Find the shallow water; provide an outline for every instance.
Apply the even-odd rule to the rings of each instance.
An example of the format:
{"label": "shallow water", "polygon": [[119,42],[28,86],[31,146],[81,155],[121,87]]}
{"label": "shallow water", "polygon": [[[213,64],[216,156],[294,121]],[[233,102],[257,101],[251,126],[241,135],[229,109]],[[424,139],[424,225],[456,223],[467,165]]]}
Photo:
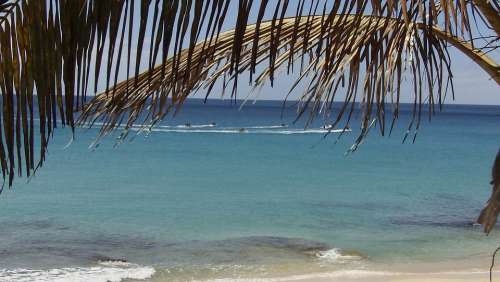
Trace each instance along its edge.
{"label": "shallow water", "polygon": [[212,279],[287,276],[315,272],[358,273],[362,271],[389,271],[394,264],[426,264],[461,261],[472,269],[492,251],[499,238],[496,232],[487,237],[473,223],[489,194],[490,166],[500,143],[500,107],[449,106],[429,123],[425,123],[414,144],[401,144],[409,112],[403,112],[402,120],[391,138],[381,138],[375,130],[355,154],[344,155],[356,136],[356,126],[337,143],[338,132],[333,132],[325,139],[319,120],[304,132],[301,124],[292,124],[294,110],[287,110],[282,120],[280,104],[262,103],[239,110],[237,106],[212,102],[207,105],[188,104],[177,117],[166,122],[149,134],[143,134],[115,148],[114,138],[106,138],[96,150],[87,149],[98,131],[94,129],[79,129],[76,142],[64,150],[69,138],[65,131],[58,130],[52,142],[46,164],[28,184],[18,180],[13,191],[4,191],[0,200],[0,281],[86,281],[92,276],[95,281],[119,281],[123,278],[150,279],[157,281],[178,281]]}

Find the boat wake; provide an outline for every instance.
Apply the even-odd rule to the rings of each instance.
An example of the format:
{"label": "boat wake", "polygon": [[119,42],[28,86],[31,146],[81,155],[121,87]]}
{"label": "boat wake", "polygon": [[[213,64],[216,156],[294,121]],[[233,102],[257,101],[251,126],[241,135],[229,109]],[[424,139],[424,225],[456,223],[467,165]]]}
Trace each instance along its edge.
{"label": "boat wake", "polygon": [[[336,133],[340,133],[345,132],[341,129],[328,130],[322,129],[288,129],[284,130],[262,129],[255,129],[254,127],[238,128],[230,128],[204,129],[174,129],[164,128],[153,128],[147,131],[155,132],[172,133],[200,133],[223,134],[256,134],[279,135],[308,134],[319,134]],[[132,129],[138,131],[143,130],[137,127]],[[351,131],[349,130],[345,130],[346,133]]]}
{"label": "boat wake", "polygon": [[187,124],[183,125],[169,126],[159,126],[157,127],[164,128],[211,128],[216,127],[216,125],[215,123],[211,123],[209,124],[203,124],[195,125]]}
{"label": "boat wake", "polygon": [[[208,124],[196,124],[174,125],[159,125],[151,128],[144,125],[135,125],[130,128],[130,130],[140,132],[183,133],[215,134],[256,134],[279,135],[310,134],[321,134],[351,132],[351,129],[316,128],[309,129],[297,128],[289,128],[287,124],[275,125],[260,125],[240,127],[220,127],[214,123]],[[97,122],[93,125],[100,126],[104,124]],[[124,129],[124,127],[122,126],[117,129]]]}

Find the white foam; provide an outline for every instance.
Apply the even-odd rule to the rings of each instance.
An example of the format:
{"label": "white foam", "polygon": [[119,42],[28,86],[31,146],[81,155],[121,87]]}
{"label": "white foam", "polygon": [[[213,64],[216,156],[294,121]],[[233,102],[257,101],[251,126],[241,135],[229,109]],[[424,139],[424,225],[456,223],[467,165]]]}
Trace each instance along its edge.
{"label": "white foam", "polygon": [[316,255],[318,258],[329,262],[341,263],[345,263],[351,261],[359,260],[362,258],[359,256],[343,254],[339,249],[335,248],[325,251],[318,252]]}
{"label": "white foam", "polygon": [[22,282],[84,282],[88,281],[97,282],[119,282],[125,279],[145,280],[154,275],[156,269],[146,266],[142,266],[124,262],[101,262],[98,266],[90,267],[79,267],[43,270],[21,269],[0,269],[0,282],[11,282],[15,281]]}
{"label": "white foam", "polygon": [[[216,127],[216,125],[214,124],[202,124],[198,125],[186,125],[168,126],[159,126],[157,127],[164,128],[209,128]],[[140,127],[140,125],[137,126]]]}
{"label": "white foam", "polygon": [[205,280],[200,280],[195,282],[263,282],[274,282],[297,281],[305,280],[324,279],[355,279],[371,277],[386,277],[400,275],[400,273],[392,272],[377,271],[361,270],[343,270],[339,271],[308,274],[296,275],[284,277],[260,278],[228,278]]}
{"label": "white foam", "polygon": [[272,125],[268,126],[265,125],[261,126],[250,126],[246,128],[255,129],[271,129],[286,128],[289,126],[287,125]]}
{"label": "white foam", "polygon": [[[218,127],[213,124],[203,124],[199,125],[178,125],[174,126],[162,125],[155,126],[151,128],[143,125],[134,125],[129,129],[134,131],[174,133],[204,133],[235,134],[274,134],[281,135],[304,134],[319,134],[336,133],[351,132],[351,129],[326,129],[322,128],[312,129],[303,129],[299,128],[295,129],[289,128],[286,124],[285,126],[279,125],[273,125],[269,126],[265,125],[251,126],[239,128],[231,127]],[[103,123],[96,122],[94,125],[101,126]],[[118,129],[124,129],[124,126],[119,126]]]}
{"label": "white foam", "polygon": [[138,265],[129,262],[123,261],[99,261],[99,265],[111,267],[123,267],[121,268],[128,267],[135,267]]}
{"label": "white foam", "polygon": [[[266,134],[270,135],[275,134],[287,135],[298,134],[317,134],[336,133],[340,133],[344,131],[343,129],[334,130],[314,129],[309,129],[305,130],[301,129],[277,130],[247,130],[250,128],[245,128],[244,132],[240,129],[231,128],[211,129],[178,129],[156,128],[152,128],[151,131],[154,132],[177,133],[208,133],[231,134],[243,134],[241,133],[250,134]],[[135,131],[135,128],[131,129]],[[346,130],[347,133],[349,130]]]}

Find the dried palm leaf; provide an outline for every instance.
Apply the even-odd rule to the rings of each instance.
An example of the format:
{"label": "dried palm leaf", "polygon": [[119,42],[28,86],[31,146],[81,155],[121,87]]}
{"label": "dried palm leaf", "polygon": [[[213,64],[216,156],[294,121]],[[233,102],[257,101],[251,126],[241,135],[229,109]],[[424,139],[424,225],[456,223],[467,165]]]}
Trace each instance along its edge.
{"label": "dried palm leaf", "polygon": [[[81,123],[101,121],[101,137],[124,123],[125,133],[137,123],[147,126],[153,125],[164,118],[171,110],[179,107],[189,95],[195,92],[206,90],[206,96],[210,95],[216,82],[223,81],[224,87],[237,82],[238,75],[245,71],[255,72],[256,66],[262,66],[262,70],[252,82],[255,88],[272,79],[275,72],[285,68],[290,69],[298,59],[308,57],[298,80],[291,88],[290,93],[302,81],[307,81],[308,85],[301,97],[299,116],[309,109],[312,119],[321,109],[329,116],[334,115],[334,125],[347,117],[347,126],[357,102],[361,102],[362,120],[361,133],[353,149],[362,142],[375,119],[379,124],[383,135],[386,127],[386,101],[393,101],[392,124],[398,116],[404,70],[408,70],[409,80],[413,83],[415,104],[413,118],[407,131],[419,129],[423,102],[428,99],[430,108],[434,106],[435,101],[440,104],[451,81],[450,60],[447,49],[448,44],[454,45],[480,64],[491,77],[500,83],[500,77],[496,63],[481,51],[474,48],[464,40],[433,27],[419,23],[407,23],[401,20],[370,16],[337,15],[333,16],[313,16],[281,19],[278,27],[273,20],[247,26],[243,36],[236,38],[237,30],[221,33],[216,40],[203,41],[178,53],[177,58],[170,58],[166,63],[145,72],[130,80],[122,82],[106,92],[98,95],[87,104],[79,119]],[[336,94],[343,87],[345,91],[345,102],[340,111],[336,113],[330,112]],[[234,66],[233,52],[235,39],[240,41],[237,72]],[[273,45],[274,37],[279,32],[281,40]]]}

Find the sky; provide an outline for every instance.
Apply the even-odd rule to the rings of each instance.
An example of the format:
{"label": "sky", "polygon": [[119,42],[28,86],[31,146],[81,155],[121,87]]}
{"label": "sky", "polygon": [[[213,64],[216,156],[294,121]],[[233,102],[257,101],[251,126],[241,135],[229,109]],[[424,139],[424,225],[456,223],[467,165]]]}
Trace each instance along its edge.
{"label": "sky", "polygon": [[[455,48],[451,47],[450,52],[452,59],[452,69],[454,77],[455,95],[455,101],[451,96],[447,98],[446,103],[455,104],[470,104],[493,105],[500,105],[500,87],[495,81],[491,79],[487,73],[474,62]],[[282,100],[288,91],[288,86],[294,82],[294,78],[288,79],[285,78],[274,90],[269,87],[262,90],[262,94],[259,97],[263,99],[278,100]],[[295,12],[295,8],[297,4],[297,0],[290,0],[289,9],[291,17]],[[500,63],[500,49],[489,54],[496,62]],[[235,11],[229,15],[232,15],[226,20],[231,23],[237,21],[234,17],[237,7],[234,6],[230,8]],[[414,102],[410,95],[404,95],[402,102]],[[480,27],[481,33],[488,34],[485,27]],[[272,9],[268,9],[266,17],[272,16]],[[269,5],[274,8],[276,1],[270,0]],[[255,18],[249,20],[250,23],[255,22]],[[243,94],[246,92],[242,89]],[[341,94],[339,98],[343,98]]]}
{"label": "sky", "polygon": [[[450,94],[445,102],[452,104],[471,104],[500,105],[500,89],[496,82],[489,78],[488,74],[479,67],[470,59],[452,47],[451,46],[452,70],[454,75],[455,95],[455,100],[453,100]],[[287,93],[290,87],[297,77],[296,75],[288,77],[282,75],[277,81],[274,88],[267,86],[263,87],[258,95],[258,99],[271,100],[283,100]],[[233,1],[232,7],[230,6],[223,30],[227,30],[232,27],[236,21],[237,9],[237,5],[238,1]],[[238,98],[244,98],[248,96],[251,88],[248,84],[246,76],[243,76],[239,84],[238,93]],[[143,54],[149,54],[149,42],[151,35],[149,28],[146,34],[145,44]],[[270,0],[269,7],[274,7],[266,12],[265,19],[272,17],[276,0]],[[295,8],[297,4],[297,0],[290,0],[289,12],[289,16],[295,13]],[[402,98],[402,102],[412,102],[412,93],[406,93]],[[500,51],[496,51],[489,54],[498,62],[500,62]],[[249,21],[251,23],[255,22],[257,11],[252,12]],[[300,93],[298,91],[289,98],[296,99]],[[119,75],[120,79],[126,79],[126,74],[122,72]],[[205,93],[191,96],[198,98],[203,98]],[[99,89],[103,88],[102,86],[104,78],[101,76]],[[140,7],[136,6],[136,13],[140,13]],[[147,69],[147,65],[143,64],[140,69]],[[219,98],[219,95],[213,94],[212,98]],[[138,26],[134,33],[136,37],[138,33]],[[404,92],[412,92],[409,88]],[[222,89],[214,89],[214,93]],[[254,5],[254,10],[256,9],[258,5]],[[481,32],[486,32],[483,27]],[[342,94],[338,97],[342,100]],[[257,96],[253,95],[252,98]]]}
{"label": "sky", "polygon": [[[500,87],[496,82],[489,77],[489,75],[474,62],[460,52],[453,49],[452,57],[454,58],[452,68],[454,74],[455,92],[456,97],[455,101],[448,101],[449,103],[462,104],[475,104],[496,105],[500,105]],[[498,53],[496,53],[495,60],[499,62],[499,58]]]}

